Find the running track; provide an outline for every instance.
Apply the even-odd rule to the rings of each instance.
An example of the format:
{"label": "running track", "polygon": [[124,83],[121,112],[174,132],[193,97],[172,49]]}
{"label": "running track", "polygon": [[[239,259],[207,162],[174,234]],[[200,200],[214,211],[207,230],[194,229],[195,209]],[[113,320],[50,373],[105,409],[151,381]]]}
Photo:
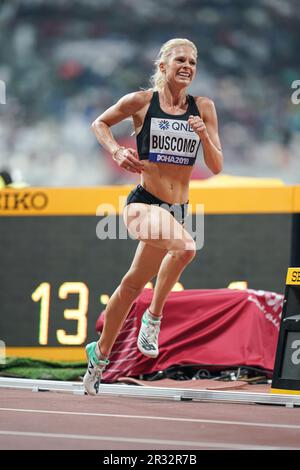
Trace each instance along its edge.
{"label": "running track", "polygon": [[15,450],[29,449],[102,450],[137,450],[141,449],[154,450],[211,450],[300,449],[300,408],[287,408],[283,406],[270,405],[200,402],[182,402],[153,399],[109,396],[98,397],[80,396],[71,394],[10,389],[0,389],[0,449]]}

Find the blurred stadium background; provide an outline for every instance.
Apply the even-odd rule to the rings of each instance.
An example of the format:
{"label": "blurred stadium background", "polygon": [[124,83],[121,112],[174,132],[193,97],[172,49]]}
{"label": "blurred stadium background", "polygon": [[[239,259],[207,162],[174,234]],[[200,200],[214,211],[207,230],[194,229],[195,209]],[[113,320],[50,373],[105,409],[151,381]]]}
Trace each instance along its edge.
{"label": "blurred stadium background", "polygon": [[[7,169],[16,181],[23,181],[34,186],[86,186],[135,182],[135,177],[121,171],[101,149],[90,129],[93,119],[124,94],[148,86],[154,60],[162,43],[173,37],[187,37],[197,44],[199,52],[198,74],[191,90],[193,94],[207,95],[215,101],[218,113],[225,160],[224,173],[234,175],[276,177],[289,184],[300,182],[300,106],[292,103],[292,81],[300,79],[299,32],[300,9],[297,0],[253,0],[249,3],[242,0],[84,0],[2,0],[0,8],[0,78],[6,85],[6,104],[0,106],[0,170]],[[115,127],[115,134],[121,143],[134,145],[131,121]],[[211,176],[199,161],[193,176],[199,179]]]}

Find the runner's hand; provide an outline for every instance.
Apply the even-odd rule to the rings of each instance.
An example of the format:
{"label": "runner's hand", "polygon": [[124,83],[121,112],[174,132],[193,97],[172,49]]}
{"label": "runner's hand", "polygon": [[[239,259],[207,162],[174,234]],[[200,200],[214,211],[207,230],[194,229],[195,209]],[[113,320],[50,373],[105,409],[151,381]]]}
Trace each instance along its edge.
{"label": "runner's hand", "polygon": [[197,135],[199,135],[200,138],[206,134],[207,134],[207,129],[205,124],[203,120],[200,116],[196,116],[190,115],[188,119],[188,122],[190,126]]}
{"label": "runner's hand", "polygon": [[144,163],[139,160],[137,156],[137,154],[135,150],[131,148],[127,148],[121,147],[113,154],[113,158],[120,167],[128,171],[133,173],[137,173],[141,174],[144,168]]}

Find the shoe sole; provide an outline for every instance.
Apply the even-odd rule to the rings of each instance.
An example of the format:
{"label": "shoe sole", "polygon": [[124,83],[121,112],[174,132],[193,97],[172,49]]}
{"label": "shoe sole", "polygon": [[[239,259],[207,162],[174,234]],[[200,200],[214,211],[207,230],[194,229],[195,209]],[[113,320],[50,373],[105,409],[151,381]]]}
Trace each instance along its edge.
{"label": "shoe sole", "polygon": [[159,353],[159,352],[155,354],[150,354],[146,352],[142,349],[140,347],[138,343],[137,342],[137,346],[140,352],[145,356],[150,358],[154,358],[153,359],[158,357]]}

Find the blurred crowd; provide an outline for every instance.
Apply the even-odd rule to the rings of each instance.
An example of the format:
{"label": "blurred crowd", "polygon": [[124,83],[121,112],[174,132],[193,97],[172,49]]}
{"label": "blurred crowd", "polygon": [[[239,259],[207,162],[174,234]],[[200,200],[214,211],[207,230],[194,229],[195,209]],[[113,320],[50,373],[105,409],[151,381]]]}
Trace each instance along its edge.
{"label": "blurred crowd", "polygon": [[[220,134],[225,158],[224,173],[235,175],[282,178],[286,183],[300,183],[300,105],[291,101],[293,81],[300,80],[299,29],[300,11],[297,0],[177,0],[27,0],[2,0],[0,7],[0,79],[6,84],[6,104],[0,104],[0,168],[10,172],[13,178],[37,186],[84,186],[135,182],[135,176],[120,170],[98,144],[90,128],[91,122],[106,108],[124,94],[149,86],[149,78],[153,71],[153,64],[162,43],[173,37],[187,37],[197,45],[199,54],[197,76],[191,88],[191,94],[210,96],[215,102],[219,118]],[[129,119],[112,129],[121,145],[135,146],[132,123]],[[193,173],[193,178],[205,178],[210,176],[200,159]]]}

